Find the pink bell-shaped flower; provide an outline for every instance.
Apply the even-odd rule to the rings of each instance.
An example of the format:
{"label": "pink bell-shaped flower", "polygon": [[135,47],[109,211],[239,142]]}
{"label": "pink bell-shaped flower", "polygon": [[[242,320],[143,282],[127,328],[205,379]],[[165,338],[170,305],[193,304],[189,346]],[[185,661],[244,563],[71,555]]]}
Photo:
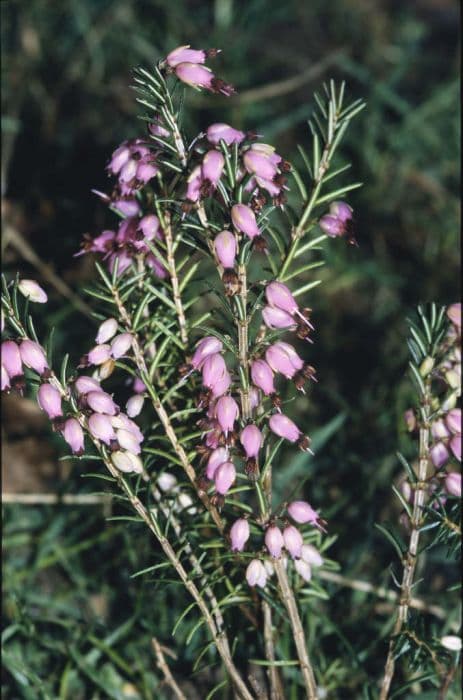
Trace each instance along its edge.
{"label": "pink bell-shaped flower", "polygon": [[62,416],[61,395],[57,388],[47,383],[43,383],[40,387],[37,394],[37,400],[40,407],[48,416],[50,420],[52,420],[63,417]]}
{"label": "pink bell-shaped flower", "polygon": [[251,208],[249,206],[242,204],[236,204],[231,209],[231,217],[233,225],[236,230],[245,234],[248,238],[252,239],[260,235],[260,232],[256,222],[255,215]]}
{"label": "pink bell-shaped flower", "polygon": [[288,525],[283,532],[284,545],[286,549],[293,558],[299,558],[302,552],[303,540],[302,536],[298,529],[292,525]]}
{"label": "pink bell-shaped flower", "polygon": [[246,570],[246,578],[248,585],[253,586],[257,585],[261,588],[264,588],[266,584],[268,576],[266,569],[263,563],[259,559],[255,559],[251,561]]}
{"label": "pink bell-shaped flower", "polygon": [[217,492],[222,495],[225,495],[229,490],[235,481],[236,477],[236,470],[234,464],[231,462],[225,462],[219,466],[215,473],[214,477],[215,487]]}
{"label": "pink bell-shaped flower", "polygon": [[248,424],[242,431],[240,437],[240,441],[245,451],[247,458],[257,458],[260,449],[262,444],[262,434],[258,427],[253,424]]}
{"label": "pink bell-shaped flower", "polygon": [[246,543],[249,538],[250,534],[250,530],[248,521],[243,518],[239,518],[233,525],[230,530],[231,550],[237,552],[241,552],[244,548]]}
{"label": "pink bell-shaped flower", "polygon": [[258,359],[252,362],[251,365],[251,377],[252,381],[258,388],[262,390],[265,395],[270,395],[276,392],[273,380],[273,374],[272,370],[265,360]]}
{"label": "pink bell-shaped flower", "polygon": [[79,421],[75,418],[71,417],[65,421],[63,431],[63,437],[72,450],[73,454],[80,455],[84,452],[84,433]]}
{"label": "pink bell-shaped flower", "polygon": [[19,349],[20,354],[23,364],[32,369],[40,375],[42,375],[49,369],[45,353],[42,347],[37,343],[28,339],[24,339],[20,344]]}
{"label": "pink bell-shaped flower", "polygon": [[233,430],[235,422],[239,414],[239,410],[237,402],[231,396],[223,396],[218,399],[216,406],[216,417],[219,424],[225,434]]}
{"label": "pink bell-shaped flower", "polygon": [[214,145],[219,145],[222,140],[229,146],[235,143],[241,143],[245,138],[244,132],[237,130],[225,123],[215,123],[208,127],[206,134],[209,142]]}
{"label": "pink bell-shaped flower", "polygon": [[275,525],[271,525],[271,526],[267,528],[265,536],[265,543],[268,550],[271,556],[275,558],[280,558],[282,549],[284,545],[284,541],[283,536],[279,528]]}

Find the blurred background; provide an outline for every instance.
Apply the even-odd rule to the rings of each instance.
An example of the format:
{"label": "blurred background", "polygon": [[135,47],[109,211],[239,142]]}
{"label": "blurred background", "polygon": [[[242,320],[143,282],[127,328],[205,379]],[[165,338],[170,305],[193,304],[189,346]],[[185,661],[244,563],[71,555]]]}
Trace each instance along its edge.
{"label": "blurred background", "polygon": [[[90,257],[73,258],[84,232],[97,233],[109,219],[90,189],[106,189],[105,163],[119,142],[144,130],[130,85],[132,66],[149,66],[178,44],[222,48],[215,71],[238,88],[238,96],[227,100],[189,91],[185,127],[191,135],[213,120],[258,132],[289,160],[297,160],[297,143],[309,146],[308,118],[314,106],[313,94],[327,78],[346,79],[348,96],[365,98],[367,106],[350,129],[340,155],[352,163],[352,178],[365,184],[348,199],[356,213],[358,249],[336,241],[327,247],[323,283],[310,294],[317,332],[310,359],[320,377],[309,404],[301,403],[309,433],[317,438],[317,456],[309,463],[291,453],[281,468],[288,483],[309,475],[305,496],[321,508],[338,539],[329,551],[347,577],[391,586],[392,547],[374,527],[374,522],[397,519],[399,511],[390,487],[401,475],[396,450],[413,455],[401,418],[411,399],[406,373],[406,318],[420,302],[450,303],[459,299],[459,84],[459,4],[453,0],[310,0],[211,0],[68,0],[65,4],[48,0],[2,1],[2,253],[6,273],[35,278],[48,287],[50,303],[38,312],[42,332],[55,331],[55,356],[69,351],[75,360],[84,353],[94,325],[80,289],[94,278]],[[150,544],[136,525],[106,521],[109,504],[28,505],[17,503],[19,494],[57,493],[85,497],[96,488],[81,476],[82,464],[58,460],[63,450],[34,403],[9,396],[3,402],[3,491],[14,503],[4,503],[4,666],[2,686],[4,698],[158,698],[156,670],[148,639],[154,624],[161,638],[169,641],[172,621],[167,611],[175,602],[175,588],[158,590],[153,580],[129,578],[134,571],[150,564]],[[330,660],[341,654],[344,661],[326,675],[335,679],[331,697],[358,698],[380,671],[386,647],[375,639],[388,628],[392,608],[372,595],[330,584],[331,601],[318,603],[336,624],[324,631],[322,650]],[[430,564],[433,574],[424,594],[436,598],[458,575],[437,556]],[[189,670],[189,648],[183,649],[181,668],[192,699],[200,686]],[[410,689],[410,697],[432,698],[418,688]]]}

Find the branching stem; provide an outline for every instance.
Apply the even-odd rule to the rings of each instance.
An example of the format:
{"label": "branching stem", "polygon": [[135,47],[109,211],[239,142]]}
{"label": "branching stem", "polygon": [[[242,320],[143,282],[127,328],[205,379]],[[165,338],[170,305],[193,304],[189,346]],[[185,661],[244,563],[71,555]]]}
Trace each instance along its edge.
{"label": "branching stem", "polygon": [[401,586],[399,603],[396,620],[390,641],[380,693],[379,700],[387,700],[395,669],[395,660],[394,656],[395,638],[401,631],[403,626],[407,621],[412,597],[412,587],[417,563],[420,529],[422,522],[422,514],[426,492],[425,488],[429,459],[429,450],[430,428],[429,422],[430,410],[430,379],[426,378],[424,385],[425,389],[421,399],[422,420],[419,432],[419,451],[418,484],[424,486],[415,490],[411,523],[411,530],[408,550],[403,561],[404,566]]}

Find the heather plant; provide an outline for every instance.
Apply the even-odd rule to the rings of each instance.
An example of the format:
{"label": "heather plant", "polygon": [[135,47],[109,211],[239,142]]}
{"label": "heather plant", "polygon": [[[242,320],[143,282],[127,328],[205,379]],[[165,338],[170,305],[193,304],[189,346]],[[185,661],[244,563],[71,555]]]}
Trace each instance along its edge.
{"label": "heather plant", "polygon": [[[343,198],[360,183],[336,184],[350,167],[334,159],[351,120],[364,108],[362,101],[347,102],[344,85],[326,84],[310,122],[311,155],[301,148],[302,172],[254,134],[223,123],[208,124],[194,137],[183,132],[184,86],[229,97],[235,90],[209,68],[218,50],[195,50],[182,45],[151,69],[139,68],[133,73],[138,102],[143,108],[144,134],[117,147],[106,166],[111,182],[108,192],[94,191],[112,213],[111,227],[94,235],[86,234],[76,256],[94,254],[98,280],[88,292],[93,299],[98,330],[81,359],[66,355],[59,368],[52,363],[52,347],[37,336],[29,304],[47,302],[47,295],[34,280],[4,280],[2,303],[7,336],[2,342],[2,390],[24,392],[26,384],[35,392],[37,402],[77,459],[96,461],[105,468],[87,475],[110,483],[115,496],[134,512],[121,518],[142,523],[153,536],[163,557],[136,575],[153,575],[161,582],[175,575],[192,600],[174,624],[174,630],[196,615],[186,643],[199,634],[203,643],[194,664],[218,656],[225,672],[207,697],[228,687],[239,698],[327,697],[334,668],[318,666],[316,598],[326,595],[317,576],[336,567],[326,554],[335,536],[323,515],[324,503],[307,503],[291,490],[278,500],[271,489],[274,472],[284,475],[285,463],[280,457],[285,443],[311,454],[311,426],[290,407],[296,392],[312,394],[318,378],[310,360],[311,344],[317,341],[309,293],[321,281],[313,276],[322,263],[321,245],[356,244],[353,210]],[[423,331],[412,326],[413,371],[418,383],[421,413],[414,420],[421,436],[418,475],[409,464],[400,497],[406,511],[402,524],[411,531],[408,549],[385,527],[405,563],[400,602],[381,693],[387,698],[397,656],[409,651],[409,639],[418,639],[413,670],[428,650],[437,676],[448,679],[456,666],[437,657],[449,642],[440,641],[438,653],[407,627],[419,532],[429,518],[437,542],[454,540],[458,529],[454,500],[459,488],[456,473],[442,471],[452,452],[457,458],[458,413],[456,308],[449,310],[453,330],[445,336],[445,313],[433,306],[430,321],[422,313]],[[155,652],[166,683],[176,697],[186,697],[169,669],[158,641],[152,635]],[[434,379],[451,388],[430,407]],[[278,644],[289,629],[292,646]],[[255,659],[242,652],[249,645]],[[437,471],[428,475],[430,460]]]}

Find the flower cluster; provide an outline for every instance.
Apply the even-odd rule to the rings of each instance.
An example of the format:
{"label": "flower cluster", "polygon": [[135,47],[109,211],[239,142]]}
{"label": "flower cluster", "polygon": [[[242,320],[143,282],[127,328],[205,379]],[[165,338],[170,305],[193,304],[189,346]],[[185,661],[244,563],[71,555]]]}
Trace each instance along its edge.
{"label": "flower cluster", "polygon": [[208,58],[213,58],[220,52],[216,49],[202,50],[191,49],[189,45],[185,45],[177,48],[170,52],[162,65],[169,72],[174,72],[177,78],[187,85],[199,89],[205,89],[215,93],[220,93],[226,96],[232,95],[235,91],[233,86],[216,77],[212,70],[204,65]]}
{"label": "flower cluster", "polygon": [[[420,370],[423,376],[431,375],[438,384],[440,393],[433,401],[434,417],[431,424],[431,442],[429,456],[434,469],[427,480],[427,490],[431,496],[443,487],[447,494],[461,498],[461,472],[453,471],[452,464],[456,461],[461,463],[461,429],[462,425],[461,408],[457,407],[456,403],[461,391],[461,304],[457,303],[447,308],[447,315],[451,323],[446,337],[443,342],[443,360],[436,365],[431,361],[424,360]],[[419,422],[417,417],[412,409],[408,409],[404,416],[407,428],[411,433],[417,429]],[[407,481],[403,481],[402,492],[408,501],[413,502],[414,495]],[[445,494],[440,494],[439,499],[440,503],[445,503]]]}
{"label": "flower cluster", "polygon": [[[49,418],[55,431],[60,433],[75,455],[84,454],[84,438],[86,431],[94,442],[101,443],[109,448],[114,466],[122,472],[142,473],[142,464],[139,456],[144,437],[136,423],[126,414],[122,412],[110,394],[103,390],[100,380],[109,377],[114,367],[114,361],[129,352],[133,338],[127,333],[117,333],[118,325],[115,319],[109,318],[100,325],[96,338],[97,344],[85,358],[85,366],[96,365],[96,376],[79,375],[65,387],[61,386],[49,366],[45,350],[39,343],[26,337],[17,340],[9,339],[3,341],[1,346],[2,366],[2,391],[8,392],[12,390],[22,391],[25,383],[24,372],[26,367],[39,377],[40,383],[37,393],[37,403]],[[35,282],[33,290],[40,302],[46,295]],[[143,391],[140,380],[135,381],[134,390]]]}

